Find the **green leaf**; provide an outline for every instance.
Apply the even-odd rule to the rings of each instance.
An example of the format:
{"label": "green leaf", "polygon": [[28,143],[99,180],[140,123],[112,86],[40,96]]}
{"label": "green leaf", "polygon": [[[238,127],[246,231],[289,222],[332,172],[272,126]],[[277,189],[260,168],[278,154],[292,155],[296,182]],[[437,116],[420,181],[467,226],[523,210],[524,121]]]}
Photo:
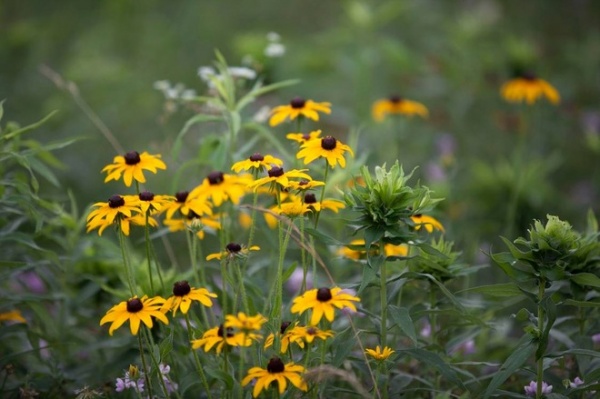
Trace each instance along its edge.
{"label": "green leaf", "polygon": [[584,301],[578,301],[570,299],[566,299],[564,303],[566,305],[581,307],[600,307],[600,302]]}
{"label": "green leaf", "polygon": [[208,122],[223,121],[222,117],[218,116],[210,115],[198,114],[187,121],[184,126],[178,134],[175,139],[172,150],[171,154],[173,159],[178,159],[181,148],[183,144],[183,139],[193,125],[202,122]]}
{"label": "green leaf", "polygon": [[33,130],[42,125],[48,120],[56,113],[59,111],[53,111],[41,120],[37,122],[27,126],[10,132],[4,136],[2,138],[6,140],[9,140],[19,135],[29,131]]}
{"label": "green leaf", "polygon": [[485,399],[490,397],[494,392],[498,388],[522,366],[535,351],[538,345],[533,341],[529,335],[524,335],[520,341],[517,347],[506,360],[495,374],[485,391],[483,398]]}
{"label": "green leaf", "polygon": [[165,362],[165,358],[166,360],[168,356],[173,350],[173,329],[169,327],[169,334],[160,342],[159,347],[159,357],[160,361]]}
{"label": "green leaf", "polygon": [[462,382],[454,368],[444,361],[439,355],[420,348],[413,348],[411,349],[401,350],[397,352],[403,352],[424,363],[428,366],[431,366],[438,370],[443,377],[454,384],[455,386],[465,390],[467,389]]}
{"label": "green leaf", "polygon": [[544,327],[544,330],[541,335],[536,352],[536,361],[543,357],[546,349],[548,345],[548,339],[550,331],[556,319],[557,314],[556,307],[550,295],[542,301],[542,306],[546,312],[547,317],[547,321]]}
{"label": "green leaf", "polygon": [[376,281],[377,277],[376,272],[370,267],[363,267],[363,273],[360,286],[358,290],[358,294],[362,293],[365,288],[371,283],[375,281]]}
{"label": "green leaf", "polygon": [[332,341],[331,348],[335,348],[335,353],[332,360],[332,366],[336,367],[340,367],[344,361],[348,358],[349,354],[354,350],[354,345],[348,343],[355,339],[354,332],[350,327],[344,331],[336,335]]}
{"label": "green leaf", "polygon": [[470,293],[479,293],[495,297],[513,297],[521,295],[521,291],[518,286],[513,283],[505,283],[501,284],[486,285],[470,288],[458,292],[455,294]]}
{"label": "green leaf", "polygon": [[4,98],[1,102],[0,100],[0,121],[2,120],[4,112],[3,105],[3,104],[5,101],[5,100]]}
{"label": "green leaf", "polygon": [[313,228],[305,228],[305,233],[307,233],[313,236],[317,241],[322,243],[325,244],[339,246],[345,246],[345,244],[339,241],[335,238],[328,235],[319,230],[317,230]]}
{"label": "green leaf", "polygon": [[600,288],[600,278],[592,273],[577,273],[579,274],[574,274],[570,276],[570,280],[581,286],[589,286],[593,287]]}
{"label": "green leaf", "polygon": [[388,308],[391,319],[396,323],[405,334],[412,340],[414,344],[417,344],[417,339],[416,332],[414,327],[414,323],[411,317],[408,309],[403,307],[401,308],[391,305]]}
{"label": "green leaf", "polygon": [[214,378],[224,382],[228,390],[232,389],[234,384],[234,380],[232,376],[230,374],[223,371],[222,370],[211,367],[207,367],[203,369],[208,375]]}

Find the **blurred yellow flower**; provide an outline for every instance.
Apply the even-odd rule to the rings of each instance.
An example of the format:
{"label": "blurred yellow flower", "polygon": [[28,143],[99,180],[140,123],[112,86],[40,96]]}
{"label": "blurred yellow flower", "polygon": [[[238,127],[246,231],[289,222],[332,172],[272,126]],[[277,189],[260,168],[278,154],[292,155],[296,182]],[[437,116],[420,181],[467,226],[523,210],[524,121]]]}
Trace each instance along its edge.
{"label": "blurred yellow flower", "polygon": [[227,345],[232,347],[241,346],[251,346],[253,337],[255,340],[258,336],[254,334],[247,334],[240,332],[234,333],[232,328],[226,328],[222,325],[209,329],[203,334],[202,338],[191,341],[193,350],[203,347],[204,351],[206,352],[210,351],[215,346],[217,354],[220,354],[226,344]]}
{"label": "blurred yellow flower", "polygon": [[245,332],[254,331],[260,330],[263,324],[268,321],[265,317],[260,314],[253,316],[247,316],[244,312],[240,312],[236,315],[226,315],[224,326],[229,327],[240,330]]}
{"label": "blurred yellow flower", "polygon": [[98,202],[92,205],[97,208],[92,210],[87,217],[87,232],[97,228],[100,236],[104,230],[115,222],[120,222],[120,226],[121,230],[125,235],[129,235],[129,221],[126,220],[131,217],[136,213],[142,212],[139,205],[139,200],[137,196],[128,195],[124,196],[114,195],[109,198],[107,202]]}
{"label": "blurred yellow flower", "polygon": [[251,169],[261,171],[265,169],[270,170],[274,164],[276,166],[281,166],[283,163],[283,161],[270,155],[264,155],[264,156],[259,153],[255,153],[247,159],[237,162],[233,165],[231,169],[237,173],[241,172],[243,170],[247,171]]}
{"label": "blurred yellow flower", "polygon": [[399,96],[392,96],[386,99],[382,99],[375,102],[372,107],[372,114],[375,121],[382,122],[388,114],[397,114],[409,116],[418,115],[424,118],[428,116],[428,110],[424,105],[418,102],[405,99]]}
{"label": "blurred yellow flower", "polygon": [[268,176],[256,180],[252,182],[247,186],[250,188],[254,188],[255,190],[259,187],[263,185],[271,183],[271,185],[278,184],[282,188],[288,188],[290,184],[290,179],[301,179],[311,181],[312,179],[309,175],[304,172],[308,169],[298,170],[292,170],[285,172],[283,168],[279,167],[274,167],[268,171]]}
{"label": "blurred yellow flower", "polygon": [[213,305],[211,298],[216,298],[217,294],[209,292],[206,288],[195,288],[191,287],[187,281],[180,281],[173,284],[173,295],[166,300],[161,310],[165,312],[172,311],[173,317],[179,309],[183,314],[187,314],[193,301],[196,301],[207,307],[212,307]]}
{"label": "blurred yellow flower", "polygon": [[544,97],[553,104],[558,104],[560,101],[560,96],[557,90],[548,82],[542,79],[537,78],[533,73],[524,73],[519,76],[512,79],[501,86],[501,94],[504,99],[509,102],[519,103],[525,101],[528,105],[532,105],[539,99]]}
{"label": "blurred yellow flower", "polygon": [[208,174],[201,184],[195,188],[189,193],[188,200],[191,208],[196,200],[202,202],[209,198],[215,206],[219,206],[225,201],[230,201],[235,204],[239,203],[242,197],[246,194],[248,185],[253,179],[248,175],[240,175],[240,176],[225,174],[219,171],[215,171]]}
{"label": "blurred yellow flower", "polygon": [[234,242],[227,244],[225,250],[221,252],[209,254],[206,258],[207,261],[215,259],[221,260],[224,257],[230,258],[239,257],[243,257],[248,255],[250,251],[256,251],[260,250],[260,247],[255,245],[248,248],[246,248],[240,244]]}
{"label": "blurred yellow flower", "polygon": [[334,311],[335,307],[340,309],[347,307],[357,312],[356,305],[352,302],[360,301],[360,299],[347,293],[343,292],[341,288],[336,287],[331,289],[325,288],[314,289],[307,291],[302,295],[294,299],[291,309],[291,313],[302,313],[308,309],[312,309],[312,315],[310,321],[310,325],[317,325],[323,316],[331,323],[334,319]]}
{"label": "blurred yellow flower", "polygon": [[305,369],[300,365],[296,365],[292,362],[285,364],[277,357],[272,357],[269,362],[266,369],[258,367],[253,367],[248,371],[248,375],[243,378],[241,383],[243,387],[247,385],[255,379],[252,395],[255,399],[263,390],[267,389],[272,385],[279,391],[279,395],[283,394],[287,387],[288,379],[294,386],[303,391],[308,391],[308,386],[301,376]]}
{"label": "blurred yellow flower", "polygon": [[331,112],[331,104],[328,102],[322,102],[318,103],[311,100],[307,100],[296,97],[287,105],[276,106],[271,112],[271,116],[269,120],[269,125],[274,126],[279,125],[287,119],[293,120],[301,116],[317,121],[319,120],[319,112],[330,114]]}
{"label": "blurred yellow flower", "polygon": [[387,346],[382,349],[378,344],[375,349],[371,349],[367,348],[365,351],[366,354],[370,356],[379,361],[389,358],[395,351],[388,347]]}
{"label": "blurred yellow flower", "polygon": [[301,145],[308,141],[313,140],[319,138],[320,134],[321,134],[321,130],[316,130],[309,133],[290,133],[286,135],[286,138],[290,140],[298,142]]}
{"label": "blurred yellow flower", "polygon": [[441,223],[436,219],[430,216],[418,214],[411,216],[411,220],[415,223],[415,229],[418,230],[423,226],[430,234],[434,229],[439,231],[444,232],[444,229]]}
{"label": "blurred yellow flower", "polygon": [[26,323],[26,319],[24,318],[19,310],[10,310],[12,311],[4,312],[0,313],[0,321],[13,321],[22,323]]}

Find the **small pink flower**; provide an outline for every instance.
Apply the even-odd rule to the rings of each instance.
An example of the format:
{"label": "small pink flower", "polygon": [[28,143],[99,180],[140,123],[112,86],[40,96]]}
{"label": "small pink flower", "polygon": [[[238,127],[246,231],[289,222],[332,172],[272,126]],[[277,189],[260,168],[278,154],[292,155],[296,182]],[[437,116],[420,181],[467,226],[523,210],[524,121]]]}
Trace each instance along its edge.
{"label": "small pink flower", "polygon": [[[535,381],[531,381],[528,386],[524,386],[525,394],[530,397],[535,397],[537,392],[537,382]],[[552,391],[552,385],[548,385],[546,382],[542,382],[542,393],[543,395],[550,394]]]}

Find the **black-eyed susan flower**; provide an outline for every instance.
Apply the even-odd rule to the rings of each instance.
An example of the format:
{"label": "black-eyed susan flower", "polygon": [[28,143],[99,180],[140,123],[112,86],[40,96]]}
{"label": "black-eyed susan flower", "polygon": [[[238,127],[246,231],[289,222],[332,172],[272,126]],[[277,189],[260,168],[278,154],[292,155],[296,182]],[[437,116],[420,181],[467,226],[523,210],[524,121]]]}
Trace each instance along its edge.
{"label": "black-eyed susan flower", "polygon": [[146,183],[143,170],[147,170],[156,174],[158,169],[166,169],[165,163],[160,159],[160,155],[150,155],[147,151],[140,154],[136,151],[131,151],[122,156],[120,155],[113,158],[113,163],[106,166],[101,170],[108,173],[104,183],[108,182],[112,180],[119,180],[123,175],[123,181],[127,187],[131,186],[133,179],[140,183]]}
{"label": "black-eyed susan flower", "polygon": [[158,227],[158,221],[153,217],[149,216],[147,217],[141,214],[136,214],[131,217],[127,218],[123,218],[120,223],[121,229],[125,235],[129,235],[131,225],[141,226]]}
{"label": "black-eyed susan flower", "polygon": [[296,179],[313,180],[305,171],[308,169],[298,170],[292,170],[285,172],[283,168],[279,167],[274,167],[268,171],[268,176],[263,178],[258,179],[250,183],[248,187],[256,190],[259,187],[267,184],[271,184],[271,186],[277,185],[284,189],[289,187],[290,183],[290,179]]}
{"label": "black-eyed susan flower", "polygon": [[162,310],[165,312],[172,311],[173,317],[179,309],[183,314],[187,314],[192,303],[194,301],[198,302],[207,307],[212,307],[213,303],[211,298],[216,298],[217,294],[209,292],[206,288],[195,288],[191,287],[187,281],[180,281],[173,284],[173,295],[166,300]]}
{"label": "black-eyed susan flower", "polygon": [[202,338],[191,341],[193,350],[201,348],[206,352],[210,351],[214,347],[216,350],[217,354],[220,354],[226,345],[232,347],[237,347],[242,346],[246,347],[251,345],[254,340],[260,339],[260,336],[253,333],[234,332],[233,328],[227,328],[223,325],[209,329],[203,334]]}
{"label": "black-eyed susan flower", "polygon": [[221,224],[217,216],[213,215],[211,216],[201,217],[191,211],[183,218],[164,219],[163,224],[167,226],[170,232],[183,231],[188,230],[194,232],[200,240],[204,239],[206,231],[212,231],[221,229]]}
{"label": "black-eyed susan flower", "polygon": [[360,301],[359,298],[342,291],[338,286],[331,289],[325,288],[314,289],[307,291],[302,295],[294,299],[291,312],[301,314],[308,309],[312,309],[312,313],[310,321],[310,325],[317,325],[323,316],[331,323],[334,319],[334,307],[341,309],[347,307],[357,312],[354,302]]}
{"label": "black-eyed susan flower", "polygon": [[385,360],[391,356],[395,351],[391,349],[392,348],[386,346],[382,349],[378,344],[375,349],[366,348],[365,353],[366,354],[379,361]]}
{"label": "black-eyed susan flower", "polygon": [[397,114],[409,116],[418,115],[424,118],[428,116],[428,109],[421,103],[403,98],[395,95],[388,98],[379,100],[374,103],[372,107],[372,115],[375,121],[379,122],[383,121],[388,114]]}
{"label": "black-eyed susan flower", "polygon": [[274,382],[280,395],[284,393],[287,387],[287,381],[291,382],[294,386],[302,391],[308,391],[308,386],[301,376],[305,369],[302,365],[297,365],[292,362],[285,364],[277,357],[272,357],[269,362],[266,369],[258,367],[252,367],[248,372],[241,382],[242,386],[248,385],[251,381],[255,380],[254,387],[252,393],[253,397],[257,397],[262,391],[269,388]]}
{"label": "black-eyed susan flower", "polygon": [[[296,326],[289,331],[290,336],[289,341],[298,343],[298,341],[302,340],[308,343],[312,343],[316,339],[326,340],[326,339],[334,336],[334,332],[330,330],[322,330],[315,326]],[[299,345],[302,347],[304,345]]]}
{"label": "black-eyed susan flower", "polygon": [[558,104],[560,101],[560,96],[557,90],[548,82],[537,77],[532,73],[526,72],[528,73],[523,73],[503,84],[500,91],[503,98],[509,102],[520,103],[525,101],[529,105],[534,104],[539,98],[545,98],[553,104]]}
{"label": "black-eyed susan flower", "polygon": [[274,228],[277,227],[277,217],[274,215],[283,215],[289,217],[290,219],[294,219],[301,216],[306,214],[312,211],[308,204],[303,203],[299,197],[295,196],[289,198],[289,201],[285,202],[280,205],[276,205],[272,206],[269,210],[271,212],[266,212],[264,215],[265,220],[270,228]]}
{"label": "black-eyed susan flower", "polygon": [[343,169],[347,163],[343,155],[347,152],[354,156],[352,149],[338,140],[331,136],[326,136],[326,137],[305,142],[301,147],[296,156],[299,159],[304,159],[304,165],[308,164],[319,158],[325,158],[330,166],[335,167],[338,163]]}
{"label": "black-eyed susan flower", "polygon": [[415,229],[418,230],[423,226],[427,232],[431,233],[434,229],[439,231],[444,232],[443,225],[436,219],[430,216],[421,214],[418,214],[411,216],[411,220],[415,223]]}
{"label": "black-eyed susan flower", "polygon": [[[278,334],[281,339],[281,348],[280,353],[286,353],[291,342],[290,337],[289,331],[293,329],[290,328],[291,322],[287,321],[283,321],[280,326],[280,330]],[[264,345],[264,350],[272,346],[276,336],[272,333],[267,336]],[[304,343],[300,338],[298,343],[303,349]],[[297,322],[294,324],[296,325],[299,323]]]}
{"label": "black-eyed susan flower", "polygon": [[313,140],[319,138],[320,134],[321,134],[321,130],[314,130],[316,131],[312,131],[309,133],[288,133],[286,136],[287,139],[298,142],[301,145],[308,141]]}
{"label": "black-eyed susan flower", "polygon": [[323,199],[323,201],[319,201],[316,197],[314,193],[306,193],[304,197],[304,203],[309,206],[309,208],[313,209],[318,212],[322,210],[330,210],[336,213],[341,209],[345,208],[345,204],[341,201],[333,199]]}
{"label": "black-eyed susan flower", "polygon": [[0,321],[10,321],[22,323],[26,323],[26,319],[24,318],[19,310],[10,310],[12,311],[5,312],[1,312],[0,315]]}
{"label": "black-eyed susan flower", "polygon": [[264,156],[259,153],[255,153],[247,159],[237,162],[233,165],[231,169],[237,173],[241,172],[243,170],[247,171],[252,170],[258,171],[269,170],[274,166],[283,166],[283,161],[270,155],[264,155]]}
{"label": "black-eyed susan flower", "polygon": [[128,319],[130,323],[130,330],[133,335],[137,335],[141,321],[149,328],[153,327],[153,317],[168,325],[169,321],[161,309],[166,300],[159,296],[151,298],[145,295],[141,299],[135,296],[127,301],[123,301],[111,308],[101,320],[100,325],[111,322],[112,323],[109,329],[109,334],[112,335],[115,330],[122,326]]}
{"label": "black-eyed susan flower", "polygon": [[[356,260],[366,259],[366,250],[364,250],[365,243],[365,239],[355,239],[350,242],[349,245],[338,250],[338,255],[351,259]],[[408,245],[404,244],[397,245],[389,244],[384,244],[384,252],[387,257],[401,257],[408,256]],[[371,245],[371,253],[374,255],[378,253],[377,245]],[[361,247],[361,249],[357,249],[352,247]]]}
{"label": "black-eyed susan flower", "polygon": [[295,181],[290,181],[288,187],[289,191],[296,191],[301,192],[305,191],[319,187],[325,186],[325,182],[321,181],[313,180],[307,180],[303,179],[305,180]]}
{"label": "black-eyed susan flower", "polygon": [[269,125],[274,126],[279,125],[287,119],[293,120],[301,116],[317,121],[319,120],[319,112],[330,114],[331,112],[331,104],[328,102],[315,102],[312,100],[307,100],[297,97],[290,101],[289,105],[283,105],[275,107],[271,112],[271,116],[269,120]]}
{"label": "black-eyed susan flower", "polygon": [[234,242],[227,244],[224,251],[207,255],[206,258],[207,261],[215,259],[221,260],[224,257],[230,259],[238,257],[247,257],[250,251],[256,251],[261,250],[259,246],[254,245],[248,248],[240,244]]}
{"label": "black-eyed susan flower", "polygon": [[235,204],[239,203],[241,199],[246,193],[248,184],[252,181],[251,176],[247,175],[236,176],[236,175],[225,174],[219,171],[213,171],[207,175],[203,182],[189,193],[189,200],[193,201],[198,200],[202,201],[209,198],[215,206],[219,206],[225,201],[230,201]]}
{"label": "black-eyed susan flower", "polygon": [[109,198],[107,202],[98,202],[92,205],[97,208],[92,210],[87,217],[87,232],[97,228],[100,236],[104,230],[115,222],[120,222],[120,227],[124,234],[129,235],[129,223],[124,220],[130,218],[136,213],[140,213],[139,200],[136,196],[125,195],[127,196],[114,195]]}
{"label": "black-eyed susan flower", "polygon": [[268,320],[260,314],[253,316],[247,316],[244,312],[240,312],[236,315],[227,315],[223,326],[247,332],[260,330],[262,326]]}
{"label": "black-eyed susan flower", "polygon": [[148,191],[144,191],[138,194],[139,201],[139,205],[141,210],[144,215],[148,212],[153,213],[158,212],[162,209],[165,204],[176,200],[174,197],[165,195],[156,195],[153,193]]}

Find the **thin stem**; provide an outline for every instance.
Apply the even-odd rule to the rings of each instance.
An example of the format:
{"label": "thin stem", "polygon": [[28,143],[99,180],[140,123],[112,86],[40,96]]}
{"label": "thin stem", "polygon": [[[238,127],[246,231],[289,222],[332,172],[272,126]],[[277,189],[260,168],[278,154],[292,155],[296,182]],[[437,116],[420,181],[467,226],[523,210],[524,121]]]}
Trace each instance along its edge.
{"label": "thin stem", "polygon": [[[203,369],[196,351],[192,349],[192,351],[197,371],[204,386],[207,395],[209,399],[213,398],[210,393],[210,388],[207,381],[206,376],[203,371]],[[190,321],[188,314],[186,312],[185,317],[188,335],[188,339],[190,342],[194,339]]]}
{"label": "thin stem", "polygon": [[[284,236],[282,238],[283,232],[282,222],[279,220],[279,229],[280,233],[279,235],[280,249],[277,270],[275,288],[275,299],[273,307],[271,310],[271,317],[273,320],[274,329],[280,328],[281,322],[281,310],[283,302],[283,265],[287,248],[291,234],[291,230],[294,222],[289,222],[288,228]],[[279,352],[280,348],[274,348]]]}
{"label": "thin stem", "polygon": [[239,291],[241,296],[242,302],[243,307],[245,312],[249,315],[250,312],[247,294],[245,288],[243,276],[241,271],[241,267],[236,263],[238,262],[232,262],[232,266],[235,270],[239,285]]}
{"label": "thin stem", "polygon": [[436,344],[436,340],[437,320],[435,312],[434,314],[434,309],[437,301],[436,299],[436,295],[434,283],[430,281],[430,290],[429,288],[430,298],[429,300],[430,304],[430,315],[429,319],[430,323],[430,331],[432,343]]}
{"label": "thin stem", "polygon": [[321,213],[323,209],[322,206],[324,198],[325,192],[325,188],[326,186],[329,169],[329,165],[327,159],[324,159],[325,163],[324,183],[325,183],[322,187],[321,192],[319,204],[320,203],[319,213],[318,211],[317,214],[315,218],[315,226],[314,224],[315,229],[317,228],[320,216]]}
{"label": "thin stem", "polygon": [[[145,215],[145,242],[147,261],[148,270],[150,285],[151,292],[154,296],[155,292],[153,282],[153,276],[151,264],[150,238],[149,237],[149,212],[147,211]],[[158,263],[157,266],[158,268]]]}
{"label": "thin stem", "polygon": [[[541,337],[544,330],[544,310],[542,305],[542,301],[544,296],[545,290],[545,279],[541,278],[539,282],[538,297],[538,331]],[[536,398],[538,399],[542,398],[543,369],[543,354],[540,354],[537,364],[537,377]]]}
{"label": "thin stem", "polygon": [[[387,262],[384,260],[380,268],[380,293],[381,315],[381,347],[384,348],[387,343],[387,265],[386,267]],[[380,244],[380,248],[383,248],[384,243],[381,240]]]}
{"label": "thin stem", "polygon": [[119,229],[119,240],[121,251],[122,256],[125,267],[126,276],[132,298],[134,296],[134,292],[135,282],[131,269],[129,262],[128,257],[126,253],[124,235],[119,225],[118,231]]}
{"label": "thin stem", "polygon": [[[144,354],[142,339],[141,334],[142,333],[138,332],[138,339],[140,355],[144,374],[145,381],[148,391],[148,393],[149,397],[153,397],[152,393],[152,389],[149,370],[148,370]],[[144,327],[141,328],[144,329]]]}
{"label": "thin stem", "polygon": [[[169,395],[168,390],[160,372],[160,367],[158,361],[154,355],[154,351],[151,349],[155,346],[151,334],[150,329],[144,328],[145,335],[149,348],[150,348],[149,353],[154,367],[157,371],[159,376],[159,381],[164,394],[168,399]],[[152,395],[149,395],[149,399],[153,397]]]}

